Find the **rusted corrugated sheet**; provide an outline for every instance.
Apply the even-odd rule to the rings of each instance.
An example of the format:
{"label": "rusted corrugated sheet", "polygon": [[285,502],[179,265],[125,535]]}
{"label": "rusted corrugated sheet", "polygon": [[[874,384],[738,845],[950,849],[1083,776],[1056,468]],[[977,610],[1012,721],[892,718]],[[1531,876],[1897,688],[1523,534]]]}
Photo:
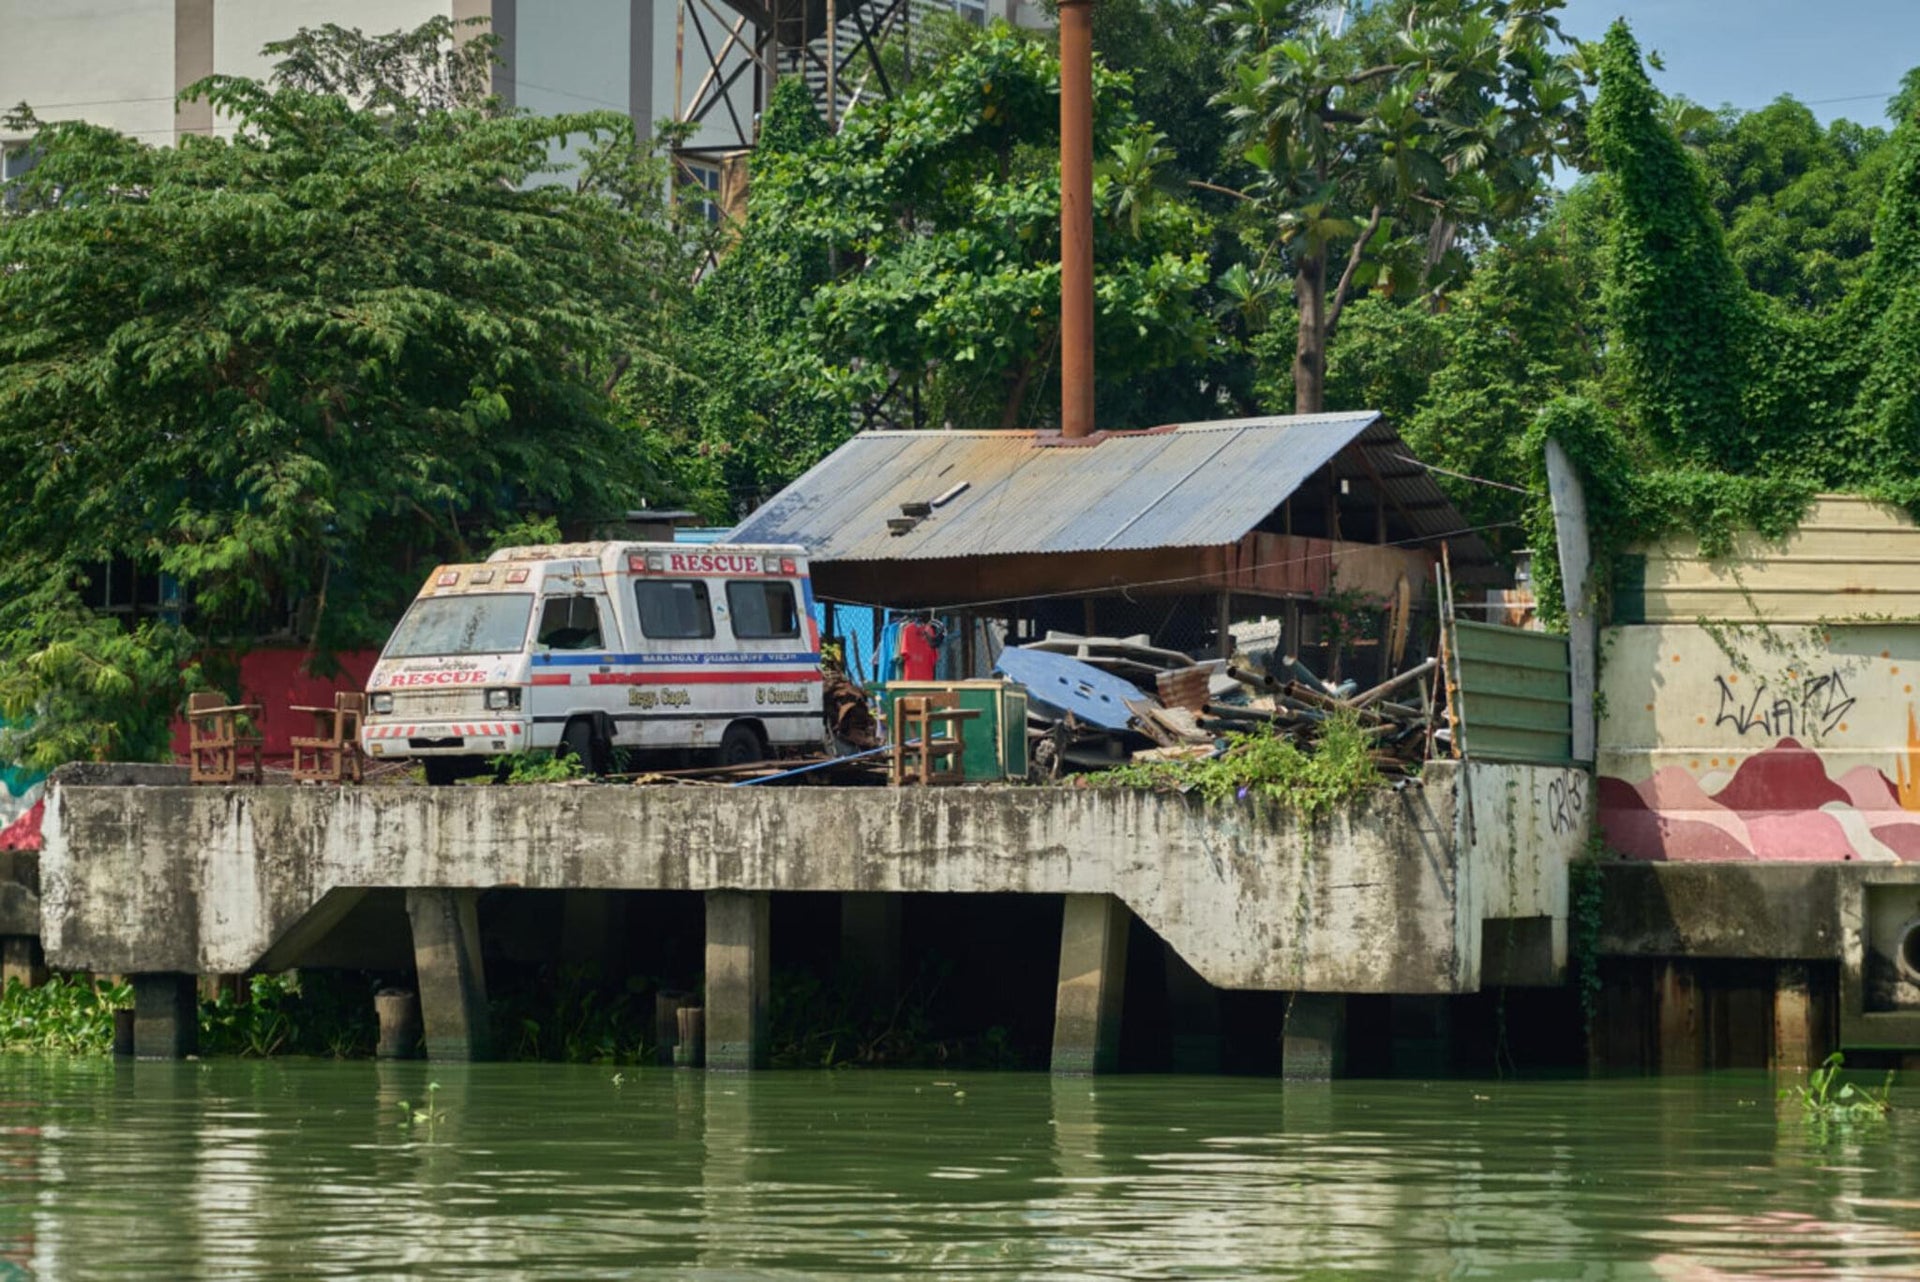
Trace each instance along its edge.
{"label": "rusted corrugated sheet", "polygon": [[[875,432],[858,434],[742,523],[729,542],[795,542],[809,547],[814,562],[937,560],[981,556],[1219,546],[1235,543],[1269,516],[1286,498],[1349,447],[1365,453],[1423,537],[1456,534],[1464,523],[1427,475],[1391,461],[1407,448],[1375,412],[1226,420],[1139,433],[1116,433],[1085,445],[1041,444],[1053,437],[1021,432]],[[906,503],[928,503],[964,483],[966,489],[903,535],[888,528]],[[1453,561],[1469,569],[1492,560],[1478,536],[1458,536]],[[1348,461],[1342,471],[1362,476]]]}

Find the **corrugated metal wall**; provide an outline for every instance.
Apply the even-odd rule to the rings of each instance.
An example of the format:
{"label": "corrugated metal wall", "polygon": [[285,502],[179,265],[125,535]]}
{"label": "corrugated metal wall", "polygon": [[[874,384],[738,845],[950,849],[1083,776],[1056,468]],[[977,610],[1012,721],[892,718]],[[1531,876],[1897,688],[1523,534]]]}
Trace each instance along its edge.
{"label": "corrugated metal wall", "polygon": [[1542,764],[1572,763],[1571,688],[1568,639],[1561,635],[1462,620],[1456,623],[1457,652],[1455,668],[1461,694],[1462,735],[1467,756],[1472,759]]}
{"label": "corrugated metal wall", "polygon": [[1711,561],[1701,558],[1697,539],[1682,535],[1640,549],[1626,562],[1614,588],[1614,623],[1692,623],[1698,620],[1810,623],[1871,617],[1920,618],[1920,528],[1899,509],[1851,496],[1820,497],[1797,529],[1778,545],[1750,533],[1737,538],[1729,556]]}

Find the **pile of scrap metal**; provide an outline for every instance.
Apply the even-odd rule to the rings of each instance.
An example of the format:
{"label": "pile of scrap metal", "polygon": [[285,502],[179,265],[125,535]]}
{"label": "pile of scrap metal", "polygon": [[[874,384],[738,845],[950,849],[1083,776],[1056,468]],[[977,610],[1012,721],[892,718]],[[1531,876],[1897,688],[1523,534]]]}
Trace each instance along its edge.
{"label": "pile of scrap metal", "polygon": [[1233,660],[1198,661],[1184,653],[1152,647],[1145,638],[1092,638],[1050,633],[1043,641],[1002,651],[996,673],[1022,684],[1028,691],[1030,756],[1035,775],[1050,779],[1072,769],[1104,769],[1123,761],[1212,757],[1225,749],[1228,733],[1268,729],[1303,742],[1311,741],[1327,718],[1346,710],[1375,741],[1374,761],[1390,773],[1402,773],[1429,754],[1436,727],[1434,679],[1439,664],[1431,658],[1363,692],[1352,681],[1328,684],[1291,655],[1237,649]]}

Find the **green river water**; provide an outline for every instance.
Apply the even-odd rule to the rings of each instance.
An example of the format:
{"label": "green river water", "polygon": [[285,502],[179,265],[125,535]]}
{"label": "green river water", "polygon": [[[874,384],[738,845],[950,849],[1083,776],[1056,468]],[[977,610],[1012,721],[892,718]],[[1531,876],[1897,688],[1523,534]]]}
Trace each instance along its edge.
{"label": "green river water", "polygon": [[[1824,1136],[1778,1106],[1765,1075],[1549,1082],[1391,1081],[1288,1088],[1273,1080],[862,1072],[741,1075],[561,1066],[260,1062],[119,1063],[0,1058],[0,1279],[337,1277],[730,1278],[873,1276],[1108,1278],[1334,1278],[1798,1279],[1920,1278],[1920,1090],[1899,1088],[1889,1121]],[[439,1119],[402,1126],[399,1101],[429,1098]]]}

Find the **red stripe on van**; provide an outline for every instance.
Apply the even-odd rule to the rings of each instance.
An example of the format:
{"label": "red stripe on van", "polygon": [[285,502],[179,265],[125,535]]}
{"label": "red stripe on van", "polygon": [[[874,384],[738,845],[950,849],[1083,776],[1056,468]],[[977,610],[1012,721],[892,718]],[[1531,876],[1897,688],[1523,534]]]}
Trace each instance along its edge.
{"label": "red stripe on van", "polygon": [[571,683],[571,675],[567,673],[552,673],[540,674],[532,675],[531,684],[535,686],[548,686],[567,685]]}

